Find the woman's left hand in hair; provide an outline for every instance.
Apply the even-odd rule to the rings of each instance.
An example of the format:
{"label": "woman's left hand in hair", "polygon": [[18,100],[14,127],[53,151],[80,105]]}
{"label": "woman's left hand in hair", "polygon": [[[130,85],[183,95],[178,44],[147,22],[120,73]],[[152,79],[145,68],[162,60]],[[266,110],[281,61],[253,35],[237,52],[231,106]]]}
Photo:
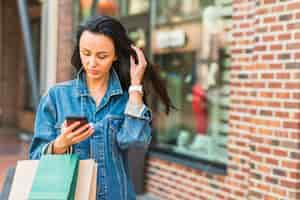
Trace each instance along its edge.
{"label": "woman's left hand in hair", "polygon": [[142,84],[142,82],[145,70],[146,70],[147,62],[145,58],[144,54],[142,50],[133,45],[132,44],[132,48],[136,53],[138,61],[138,63],[136,64],[133,57],[131,55],[130,58],[130,71],[131,81],[131,85],[138,85]]}

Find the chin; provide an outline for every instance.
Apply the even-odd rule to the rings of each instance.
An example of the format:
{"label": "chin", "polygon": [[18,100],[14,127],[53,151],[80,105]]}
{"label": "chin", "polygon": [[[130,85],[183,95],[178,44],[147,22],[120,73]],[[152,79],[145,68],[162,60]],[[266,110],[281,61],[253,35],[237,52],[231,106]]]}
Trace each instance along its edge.
{"label": "chin", "polygon": [[94,79],[98,79],[102,77],[100,74],[93,74],[89,73],[86,75],[90,78]]}

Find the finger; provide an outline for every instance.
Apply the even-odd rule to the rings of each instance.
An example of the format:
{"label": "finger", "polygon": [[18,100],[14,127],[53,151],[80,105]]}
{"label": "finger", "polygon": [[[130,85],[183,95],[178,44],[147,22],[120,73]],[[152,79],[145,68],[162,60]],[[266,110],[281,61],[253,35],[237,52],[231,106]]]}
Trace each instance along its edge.
{"label": "finger", "polygon": [[75,122],[70,125],[66,127],[65,126],[64,133],[66,134],[70,133],[76,128],[80,126],[80,122]]}
{"label": "finger", "polygon": [[94,130],[92,129],[87,130],[84,134],[83,134],[76,137],[72,140],[73,142],[78,143],[85,140],[89,137],[94,133]]}
{"label": "finger", "polygon": [[87,124],[85,125],[84,125],[76,130],[77,131],[74,131],[67,135],[67,137],[71,139],[77,136],[78,135],[84,134],[82,133],[85,132],[90,126],[91,125]]}
{"label": "finger", "polygon": [[136,66],[133,56],[130,56],[131,67],[132,66],[135,70]]}
{"label": "finger", "polygon": [[91,126],[89,129],[82,134],[77,136],[72,139],[72,142],[73,144],[78,143],[86,139],[92,135],[94,131],[94,130]]}
{"label": "finger", "polygon": [[144,66],[146,66],[146,62],[147,63],[143,52],[142,51],[142,50],[134,46],[133,47],[133,48],[135,51],[137,55],[138,59],[138,64]]}

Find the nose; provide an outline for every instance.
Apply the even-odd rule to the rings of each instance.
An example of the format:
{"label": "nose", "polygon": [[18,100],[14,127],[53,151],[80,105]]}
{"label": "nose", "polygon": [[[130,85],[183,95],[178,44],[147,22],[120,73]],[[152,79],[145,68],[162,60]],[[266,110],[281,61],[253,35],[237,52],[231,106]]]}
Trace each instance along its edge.
{"label": "nose", "polygon": [[94,68],[96,65],[96,60],[95,56],[90,56],[88,59],[88,67],[90,68]]}

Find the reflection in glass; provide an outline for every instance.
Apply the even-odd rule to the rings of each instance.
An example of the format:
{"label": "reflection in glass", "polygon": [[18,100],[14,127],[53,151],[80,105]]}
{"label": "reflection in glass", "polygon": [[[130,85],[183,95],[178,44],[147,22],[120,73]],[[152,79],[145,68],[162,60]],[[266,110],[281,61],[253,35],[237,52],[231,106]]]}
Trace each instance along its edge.
{"label": "reflection in glass", "polygon": [[150,1],[146,0],[128,0],[128,15],[132,15],[144,13],[148,11],[149,7],[149,5]]}
{"label": "reflection in glass", "polygon": [[158,6],[157,7],[157,19],[156,23],[159,24],[170,23],[179,22],[190,19],[197,18],[201,17],[201,8],[205,7],[207,4],[211,4],[214,2],[210,0],[165,0],[163,1],[157,1]]}
{"label": "reflection in glass", "polygon": [[[226,148],[228,127],[229,93],[229,74],[230,56],[228,50],[229,41],[228,34],[230,19],[222,15],[224,9],[219,5],[217,6],[211,5],[204,8],[202,14],[202,20],[199,24],[201,31],[201,43],[200,50],[187,51],[178,53],[174,52],[154,56],[155,62],[159,64],[161,68],[162,74],[167,83],[169,93],[173,102],[178,109],[169,116],[162,114],[160,105],[156,110],[154,123],[155,131],[157,134],[155,147],[186,156],[222,163],[227,163],[227,152]],[[167,1],[171,3],[176,1]]]}

